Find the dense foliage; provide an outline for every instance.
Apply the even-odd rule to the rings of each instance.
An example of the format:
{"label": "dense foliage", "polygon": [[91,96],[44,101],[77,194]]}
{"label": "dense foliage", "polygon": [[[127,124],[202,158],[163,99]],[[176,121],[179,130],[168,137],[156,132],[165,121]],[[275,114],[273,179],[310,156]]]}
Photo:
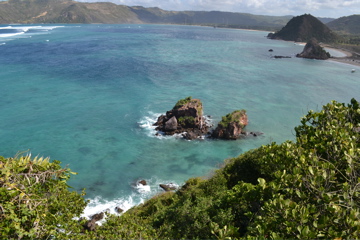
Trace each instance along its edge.
{"label": "dense foliage", "polygon": [[[81,227],[85,220],[75,225],[62,223],[62,227],[75,239],[152,239],[236,239],[240,238],[305,239],[357,239],[360,235],[360,163],[359,159],[360,110],[359,103],[354,99],[347,105],[336,102],[329,103],[319,112],[309,112],[301,121],[301,125],[295,128],[296,142],[289,141],[279,144],[273,143],[247,152],[235,158],[226,160],[224,166],[214,172],[208,179],[196,178],[189,179],[178,191],[161,194],[119,216],[111,215],[105,224],[94,231],[83,231]],[[9,226],[8,233],[14,234],[17,230],[14,223],[2,213],[2,224]],[[5,204],[17,203],[19,197],[14,195],[1,202],[1,209],[4,213]],[[60,208],[53,212],[55,217],[61,217],[69,213]],[[19,212],[15,215],[20,219],[31,215],[27,211]],[[44,226],[44,231],[51,231],[53,224],[49,219],[50,226]],[[15,187],[10,190],[4,187],[1,194],[9,194]],[[52,197],[53,192],[47,190],[38,194],[45,195],[49,192]],[[45,214],[44,209],[40,208],[37,214]],[[23,191],[23,196],[29,196],[28,191]],[[82,207],[83,202],[79,201],[77,205]],[[2,174],[1,182],[6,181]],[[35,235],[41,237],[46,235]]]}
{"label": "dense foliage", "polygon": [[69,187],[66,183],[72,173],[69,169],[60,167],[60,161],[49,162],[49,158],[40,158],[36,157],[32,159],[30,155],[25,156],[18,156],[14,158],[6,158],[0,157],[0,239],[42,238],[46,239],[56,235],[62,237],[66,236],[77,223],[73,218],[80,215],[86,205],[86,203],[82,196],[76,192],[69,191]]}

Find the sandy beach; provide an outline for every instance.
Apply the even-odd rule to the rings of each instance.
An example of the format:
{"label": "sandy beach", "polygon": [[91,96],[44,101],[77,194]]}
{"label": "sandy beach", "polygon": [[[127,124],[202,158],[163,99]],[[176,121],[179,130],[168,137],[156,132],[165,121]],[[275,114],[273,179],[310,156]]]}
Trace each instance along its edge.
{"label": "sandy beach", "polygon": [[342,54],[346,56],[342,57],[332,57],[328,60],[352,65],[360,67],[360,58],[358,57],[356,57],[355,53],[352,53],[351,51],[343,49],[336,48],[326,45],[327,46],[322,46],[326,49],[324,50],[328,49],[342,53]]}
{"label": "sandy beach", "polygon": [[[356,56],[356,54],[351,52],[350,50],[336,48],[330,45],[328,45],[322,44],[324,45],[320,45],[327,51],[331,51],[336,52],[341,54],[338,55],[344,55],[339,57],[333,56],[327,60],[331,61],[335,61],[338,62],[352,65],[360,67],[360,56]],[[293,42],[298,45],[305,46],[306,44],[306,42]],[[292,42],[294,41],[290,41],[288,42]]]}

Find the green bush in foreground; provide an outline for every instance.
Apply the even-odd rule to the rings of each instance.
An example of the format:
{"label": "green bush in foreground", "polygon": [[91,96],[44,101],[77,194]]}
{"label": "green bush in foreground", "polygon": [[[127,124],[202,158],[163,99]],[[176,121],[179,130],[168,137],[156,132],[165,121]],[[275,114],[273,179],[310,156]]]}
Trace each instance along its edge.
{"label": "green bush in foreground", "polygon": [[31,159],[30,155],[11,158],[6,158],[0,157],[0,239],[19,239],[24,238],[29,239],[46,239],[53,236],[64,237],[77,225],[77,221],[71,219],[81,214],[87,203],[80,194],[68,190],[69,186],[66,183],[72,173],[69,169],[60,167],[60,161],[49,162],[48,158],[36,158]]}
{"label": "green bush in foreground", "polygon": [[[238,239],[333,239],[337,238],[356,239],[360,237],[360,163],[359,159],[360,149],[360,112],[359,103],[353,99],[349,105],[334,102],[328,104],[319,112],[309,112],[301,121],[301,125],[295,128],[296,134],[296,142],[288,141],[281,144],[273,143],[247,152],[235,158],[226,160],[224,166],[214,172],[213,176],[208,179],[195,178],[189,179],[177,192],[169,192],[155,196],[141,205],[133,208],[121,216],[110,216],[105,224],[93,232],[83,232],[81,224],[85,223],[62,222],[62,227],[72,238],[81,239]],[[28,212],[14,207],[19,199],[12,195],[1,202],[1,209],[16,209],[15,217],[21,222],[24,217],[33,216]],[[54,229],[53,221],[47,220],[41,229],[36,229],[43,234],[22,236],[35,236],[40,238],[52,234],[62,237]],[[0,227],[8,226],[7,233],[11,233],[14,238],[21,235],[13,235],[17,230],[15,222],[2,213]],[[53,216],[58,217],[69,214],[62,206],[60,199]],[[85,204],[75,196],[77,203],[72,213],[79,213]],[[54,188],[47,190],[40,188],[38,194],[45,197],[47,192],[52,196]],[[8,196],[12,190],[3,187],[0,194]],[[38,217],[46,213],[44,208],[39,208]],[[2,173],[0,181],[4,185],[5,177]],[[33,194],[23,190],[23,196]],[[24,227],[25,234],[36,234],[25,232],[30,230]],[[34,225],[34,221],[24,225],[27,226]],[[63,183],[54,180],[55,185]],[[21,187],[17,191],[21,194]],[[5,163],[3,158],[1,164]]]}

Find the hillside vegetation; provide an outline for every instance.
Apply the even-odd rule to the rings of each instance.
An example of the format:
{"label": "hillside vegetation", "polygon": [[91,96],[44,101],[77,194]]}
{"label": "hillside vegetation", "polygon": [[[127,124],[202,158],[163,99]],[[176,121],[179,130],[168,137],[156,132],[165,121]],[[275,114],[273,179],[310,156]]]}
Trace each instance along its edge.
{"label": "hillside vegetation", "polygon": [[[360,106],[356,100],[352,99],[350,104],[346,105],[335,101],[325,105],[319,113],[311,111],[301,120],[301,124],[295,128],[296,142],[288,141],[281,144],[273,143],[247,152],[237,157],[226,160],[223,167],[219,169],[209,178],[191,178],[177,192],[165,192],[128,211],[121,216],[110,215],[105,224],[94,231],[86,231],[83,227],[87,220],[77,221],[71,217],[78,215],[84,204],[74,192],[68,191],[63,187],[71,171],[59,168],[57,161],[51,164],[48,161],[21,157],[6,159],[0,157],[0,195],[0,226],[2,238],[23,238],[91,239],[246,239],[357,239],[360,235]],[[73,203],[68,210],[64,207],[69,202]]]}
{"label": "hillside vegetation", "polygon": [[128,6],[118,5],[111,3],[81,3],[69,0],[10,0],[8,1],[0,2],[0,23],[78,23],[141,23],[137,16]]}
{"label": "hillside vegetation", "polygon": [[334,31],[338,32],[340,34],[347,34],[360,35],[360,15],[352,15],[350,16],[342,17],[332,21],[326,24],[326,25]]}
{"label": "hillside vegetation", "polygon": [[93,3],[84,3],[68,0],[9,0],[0,2],[0,23],[96,23],[116,23],[120,24],[125,23],[150,23],[173,24],[198,25],[202,25],[222,27],[229,27],[261,29],[267,29],[269,30],[278,29],[285,25],[291,17],[286,15],[282,17],[255,15],[243,13],[237,13],[213,11],[209,12],[201,11],[166,11],[159,8],[146,8],[138,6],[132,7],[105,2]]}
{"label": "hillside vegetation", "polygon": [[353,57],[355,57],[359,58],[360,54],[360,15],[350,15],[352,16],[342,17],[340,18],[327,23],[327,26],[337,33],[340,37],[340,38],[337,42],[339,48],[344,48],[349,50],[353,52]]}

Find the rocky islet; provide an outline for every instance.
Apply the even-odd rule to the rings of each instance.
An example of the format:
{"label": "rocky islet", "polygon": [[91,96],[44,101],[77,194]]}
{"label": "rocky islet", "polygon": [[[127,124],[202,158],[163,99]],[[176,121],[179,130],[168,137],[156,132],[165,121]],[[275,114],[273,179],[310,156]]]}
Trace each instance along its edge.
{"label": "rocky islet", "polygon": [[154,125],[157,131],[166,135],[182,134],[184,139],[191,140],[207,136],[218,139],[235,140],[243,136],[257,136],[263,134],[259,132],[245,132],[244,129],[247,124],[248,126],[248,118],[245,110],[237,110],[222,117],[222,118],[215,130],[211,129],[212,126],[208,123],[203,115],[203,106],[200,99],[194,99],[191,97],[187,97],[187,98],[179,100],[171,110],[167,111],[165,115],[160,115]]}

